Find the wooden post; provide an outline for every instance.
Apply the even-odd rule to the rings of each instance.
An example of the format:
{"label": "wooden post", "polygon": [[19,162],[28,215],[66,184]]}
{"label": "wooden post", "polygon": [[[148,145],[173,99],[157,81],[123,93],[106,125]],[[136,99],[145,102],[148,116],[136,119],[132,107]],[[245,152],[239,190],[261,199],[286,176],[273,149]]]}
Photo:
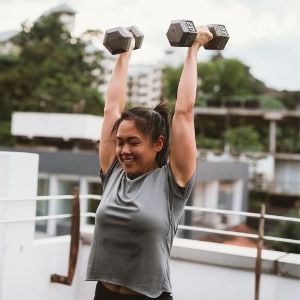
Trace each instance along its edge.
{"label": "wooden post", "polygon": [[79,193],[79,189],[76,187],[74,190],[74,197],[72,203],[72,211],[71,234],[71,243],[70,247],[69,258],[68,275],[66,276],[56,274],[52,274],[51,277],[51,282],[61,283],[62,284],[71,285],[75,271],[78,253],[79,244],[80,226],[80,212]]}
{"label": "wooden post", "polygon": [[261,253],[263,248],[264,242],[264,235],[265,215],[265,205],[262,205],[261,208],[261,213],[259,221],[258,237],[257,244],[257,255],[256,259],[255,276],[255,300],[259,300],[260,285],[261,269]]}

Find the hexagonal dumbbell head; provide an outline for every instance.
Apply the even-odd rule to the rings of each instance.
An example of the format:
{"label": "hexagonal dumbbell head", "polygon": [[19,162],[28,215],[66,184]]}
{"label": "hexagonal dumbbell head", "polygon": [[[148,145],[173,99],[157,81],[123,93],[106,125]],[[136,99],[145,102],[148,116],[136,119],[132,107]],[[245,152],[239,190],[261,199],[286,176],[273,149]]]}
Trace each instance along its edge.
{"label": "hexagonal dumbbell head", "polygon": [[167,37],[171,46],[180,47],[191,47],[194,42],[197,36],[197,30],[193,22],[189,20],[173,20],[167,32]]}
{"label": "hexagonal dumbbell head", "polygon": [[131,26],[126,28],[128,30],[132,33],[135,40],[135,48],[133,49],[137,49],[141,48],[141,47],[144,37],[143,33],[135,26]]}
{"label": "hexagonal dumbbell head", "polygon": [[122,27],[115,27],[117,28],[108,29],[105,33],[103,44],[111,54],[115,55],[120,53],[127,52],[129,49],[131,41],[131,37],[132,38],[126,29]]}
{"label": "hexagonal dumbbell head", "polygon": [[223,50],[229,39],[229,36],[225,26],[223,25],[213,24],[209,24],[211,25],[207,25],[208,28],[213,35],[213,39],[206,44],[204,46],[205,49],[210,50]]}

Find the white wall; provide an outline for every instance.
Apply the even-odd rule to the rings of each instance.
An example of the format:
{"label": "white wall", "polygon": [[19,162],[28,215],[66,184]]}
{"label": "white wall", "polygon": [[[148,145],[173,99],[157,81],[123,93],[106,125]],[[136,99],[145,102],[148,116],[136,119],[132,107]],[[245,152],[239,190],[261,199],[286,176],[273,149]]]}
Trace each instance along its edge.
{"label": "white wall", "polygon": [[24,112],[14,112],[12,116],[12,121],[11,134],[18,136],[24,136],[29,138],[38,137],[46,137],[61,138],[65,140],[74,139],[85,139],[95,141],[99,140],[100,136],[100,129],[102,125],[103,117],[100,117],[92,115],[77,114],[57,113],[46,113]]}
{"label": "white wall", "polygon": [[[36,206],[36,202],[32,200],[15,201],[14,198],[18,198],[35,197],[37,192],[38,170],[38,154],[0,152],[0,198],[6,198],[6,201],[0,201],[0,220],[7,220],[19,218],[31,218],[35,216]],[[0,300],[5,300],[20,299],[25,296],[21,291],[26,288],[26,281],[21,279],[27,278],[32,266],[26,265],[28,258],[32,253],[32,243],[34,235],[34,221],[29,222],[25,222],[0,224]],[[10,294],[13,289],[16,298]],[[15,287],[17,282],[18,288]]]}

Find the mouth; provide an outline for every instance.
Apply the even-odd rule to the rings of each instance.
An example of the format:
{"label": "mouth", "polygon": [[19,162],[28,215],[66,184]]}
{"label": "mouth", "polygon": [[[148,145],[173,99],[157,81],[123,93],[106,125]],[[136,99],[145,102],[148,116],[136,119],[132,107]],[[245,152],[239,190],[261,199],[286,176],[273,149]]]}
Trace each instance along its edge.
{"label": "mouth", "polygon": [[134,158],[122,158],[121,160],[123,164],[127,166],[127,165],[131,165],[135,160]]}

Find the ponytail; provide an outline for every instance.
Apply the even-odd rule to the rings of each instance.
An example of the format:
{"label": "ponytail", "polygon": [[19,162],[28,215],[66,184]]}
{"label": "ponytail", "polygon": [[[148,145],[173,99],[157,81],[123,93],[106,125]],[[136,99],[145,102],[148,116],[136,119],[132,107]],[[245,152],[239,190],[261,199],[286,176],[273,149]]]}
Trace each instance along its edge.
{"label": "ponytail", "polygon": [[160,102],[154,109],[161,117],[163,121],[163,129],[161,133],[163,135],[164,139],[164,144],[162,150],[157,154],[156,161],[158,166],[162,166],[166,164],[168,159],[169,154],[170,134],[170,113],[169,109],[168,104],[167,102]]}

